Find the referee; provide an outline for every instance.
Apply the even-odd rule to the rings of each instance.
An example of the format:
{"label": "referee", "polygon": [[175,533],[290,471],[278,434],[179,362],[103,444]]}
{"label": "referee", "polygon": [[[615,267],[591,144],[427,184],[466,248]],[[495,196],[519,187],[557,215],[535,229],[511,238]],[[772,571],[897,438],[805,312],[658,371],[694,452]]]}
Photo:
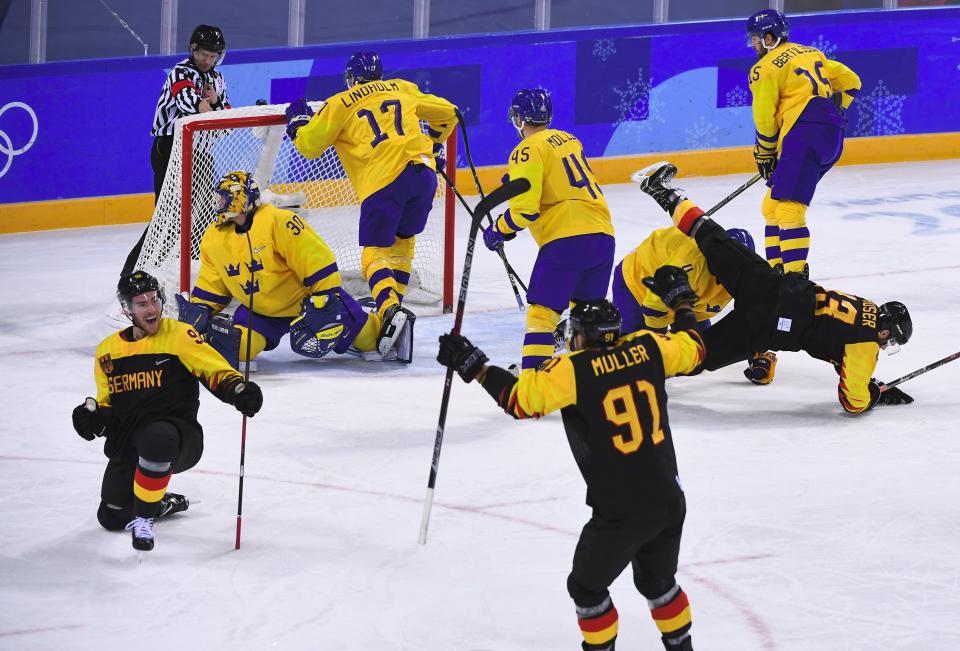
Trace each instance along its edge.
{"label": "referee", "polygon": [[[189,115],[230,108],[225,79],[215,66],[223,59],[225,48],[224,34],[220,28],[208,25],[198,25],[191,35],[189,47],[190,56],[176,65],[167,75],[157,104],[151,131],[154,138],[151,150],[151,165],[153,170],[155,201],[159,198],[173,146],[175,121]],[[134,271],[149,225],[127,257],[120,276],[124,276]],[[194,194],[198,191],[195,185]]]}

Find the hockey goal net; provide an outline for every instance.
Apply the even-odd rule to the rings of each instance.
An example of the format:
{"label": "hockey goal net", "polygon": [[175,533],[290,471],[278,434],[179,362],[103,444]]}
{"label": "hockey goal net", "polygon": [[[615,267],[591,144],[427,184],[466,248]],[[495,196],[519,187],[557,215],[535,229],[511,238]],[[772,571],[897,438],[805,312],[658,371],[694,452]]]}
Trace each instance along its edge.
{"label": "hockey goal net", "polygon": [[[136,267],[158,277],[167,299],[164,311],[175,318],[177,312],[173,294],[191,289],[199,271],[199,241],[214,218],[213,188],[217,180],[232,169],[252,172],[262,192],[263,202],[294,210],[309,222],[335,253],[345,289],[357,298],[371,294],[361,274],[358,230],[360,205],[353,187],[333,147],[316,159],[304,159],[286,136],[285,105],[261,105],[195,115],[178,121],[166,177]],[[405,302],[413,303],[422,314],[451,310],[453,297],[453,245],[454,195],[440,176],[438,188],[425,230],[417,236],[414,262]],[[447,141],[447,175],[454,183],[456,152],[455,135]],[[112,317],[124,319],[119,311]]]}

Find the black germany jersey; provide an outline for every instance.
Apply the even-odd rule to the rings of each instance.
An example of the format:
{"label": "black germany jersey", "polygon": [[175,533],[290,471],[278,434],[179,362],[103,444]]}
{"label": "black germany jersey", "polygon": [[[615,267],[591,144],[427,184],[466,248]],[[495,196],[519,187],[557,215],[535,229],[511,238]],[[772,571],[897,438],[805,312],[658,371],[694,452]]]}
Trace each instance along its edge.
{"label": "black germany jersey", "polygon": [[131,327],[113,334],[100,343],[95,354],[95,372],[98,405],[109,413],[105,454],[112,458],[124,449],[133,433],[145,423],[170,417],[196,422],[199,405],[199,382],[220,398],[228,387],[243,378],[217,351],[210,346],[187,324],[163,317],[158,333],[133,341]]}
{"label": "black germany jersey", "polygon": [[571,449],[588,488],[587,502],[607,519],[616,519],[661,509],[670,496],[682,493],[667,412],[667,396],[663,386],[666,377],[693,372],[703,360],[704,350],[698,334],[690,332],[663,335],[641,330],[621,338],[616,347],[584,350],[558,356],[533,373],[525,373],[510,386],[495,389],[498,374],[487,373],[483,384],[507,412],[519,418],[535,417],[560,409]]}

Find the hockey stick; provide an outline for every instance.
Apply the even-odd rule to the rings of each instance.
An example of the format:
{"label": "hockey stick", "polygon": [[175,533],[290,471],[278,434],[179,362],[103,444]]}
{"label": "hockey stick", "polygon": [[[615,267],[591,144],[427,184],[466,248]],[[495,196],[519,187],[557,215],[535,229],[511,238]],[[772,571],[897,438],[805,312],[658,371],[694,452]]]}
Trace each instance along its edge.
{"label": "hockey stick", "polygon": [[950,362],[960,358],[960,351],[914,371],[908,374],[890,382],[884,384],[884,391],[921,375]]}
{"label": "hockey stick", "polygon": [[[482,200],[485,195],[472,159],[465,121],[458,107],[455,112],[463,139],[464,151],[469,167]],[[510,283],[520,310],[524,311],[524,305],[517,286],[517,282],[527,293],[527,288],[523,284],[507,259],[502,242],[496,250],[504,265]],[[444,173],[444,178],[453,189],[462,202],[466,205],[465,201],[453,185],[449,181]],[[487,217],[489,225],[493,225],[493,217],[488,213]]]}
{"label": "hockey stick", "polygon": [[[246,236],[251,257],[250,270],[251,276],[250,285],[250,294],[247,319],[247,330],[246,361],[244,369],[244,386],[249,381],[252,334],[253,304],[255,290],[254,253],[248,229]],[[242,518],[242,508],[245,459],[245,446],[248,415],[243,414],[242,422],[238,498],[236,528],[235,549],[240,550]]]}
{"label": "hockey stick", "polygon": [[[529,290],[506,259],[502,245],[497,250],[506,266],[508,275],[510,276],[511,283],[516,282],[525,293]],[[472,219],[475,213],[455,186],[443,171],[438,170],[438,172],[453,191]],[[523,304],[514,287],[518,300],[518,304],[521,310],[523,309]]]}
{"label": "hockey stick", "polygon": [[[740,186],[703,214],[705,216],[710,217],[721,208],[738,196],[762,178],[762,176],[758,173]],[[635,172],[631,175],[630,180],[635,183],[641,183],[649,174],[663,165],[668,164],[668,161],[660,161]]]}
{"label": "hockey stick", "polygon": [[[498,205],[530,189],[530,182],[525,179],[517,179],[500,186],[480,201],[473,212],[467,245],[453,330],[454,335],[460,333],[464,314],[467,291],[476,240],[482,218]],[[426,541],[436,481],[454,370],[450,366],[446,370],[445,381],[428,482],[425,496],[418,540],[419,544],[424,545]]]}

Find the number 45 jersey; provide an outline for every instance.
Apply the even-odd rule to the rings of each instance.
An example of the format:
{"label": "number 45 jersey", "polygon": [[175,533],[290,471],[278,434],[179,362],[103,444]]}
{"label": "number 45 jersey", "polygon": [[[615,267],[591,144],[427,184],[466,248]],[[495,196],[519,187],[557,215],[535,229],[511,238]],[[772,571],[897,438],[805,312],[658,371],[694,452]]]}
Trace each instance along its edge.
{"label": "number 45 jersey", "polygon": [[[396,179],[409,163],[419,163],[434,169],[433,143],[443,144],[456,125],[455,106],[444,98],[420,92],[416,84],[400,79],[368,81],[332,96],[320,108],[307,125],[298,130],[294,144],[300,153],[309,158],[319,157],[330,145],[335,148],[361,202],[367,197]],[[423,134],[420,121],[427,122],[429,135]]]}
{"label": "number 45 jersey", "polygon": [[573,134],[554,129],[547,129],[528,136],[514,149],[509,158],[508,171],[510,180],[524,178],[530,181],[530,190],[510,200],[509,209],[499,218],[497,226],[502,233],[511,233],[527,228],[540,248],[554,240],[572,236],[599,233],[614,235],[609,209],[599,185],[584,155],[582,144]]}

